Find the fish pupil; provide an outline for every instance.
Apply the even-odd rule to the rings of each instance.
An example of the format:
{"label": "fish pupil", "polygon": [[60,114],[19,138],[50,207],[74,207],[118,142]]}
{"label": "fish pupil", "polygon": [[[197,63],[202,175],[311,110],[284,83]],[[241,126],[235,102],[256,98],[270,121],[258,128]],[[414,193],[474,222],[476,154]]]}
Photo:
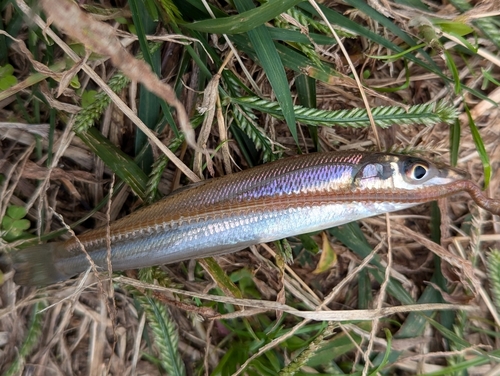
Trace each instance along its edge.
{"label": "fish pupil", "polygon": [[424,167],[420,165],[416,165],[413,171],[414,178],[418,180],[422,179],[426,174],[427,173],[427,169]]}

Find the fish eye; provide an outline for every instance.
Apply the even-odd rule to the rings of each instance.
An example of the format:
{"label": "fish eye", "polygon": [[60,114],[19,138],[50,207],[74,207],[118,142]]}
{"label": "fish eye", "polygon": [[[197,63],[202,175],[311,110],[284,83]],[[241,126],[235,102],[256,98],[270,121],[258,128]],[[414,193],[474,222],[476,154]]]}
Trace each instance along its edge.
{"label": "fish eye", "polygon": [[424,165],[420,163],[416,163],[411,166],[407,172],[407,175],[410,179],[418,181],[424,179],[427,175],[429,170],[428,166]]}

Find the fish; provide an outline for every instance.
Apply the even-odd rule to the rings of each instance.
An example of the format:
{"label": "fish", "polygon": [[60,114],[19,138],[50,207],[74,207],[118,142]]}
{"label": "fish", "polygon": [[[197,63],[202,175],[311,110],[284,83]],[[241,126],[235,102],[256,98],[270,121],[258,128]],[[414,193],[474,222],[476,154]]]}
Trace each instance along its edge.
{"label": "fish", "polygon": [[375,152],[345,151],[307,154],[282,159],[236,173],[195,183],[172,193],[154,204],[140,209],[106,226],[92,230],[65,241],[42,244],[11,252],[15,284],[27,286],[45,286],[67,280],[90,268],[89,256],[100,271],[108,271],[107,256],[110,251],[112,271],[120,271],[173,263],[235,252],[256,244],[269,242],[306,233],[311,233],[365,218],[408,208],[464,191],[480,206],[495,214],[500,214],[500,201],[486,197],[475,183],[468,179],[464,172],[414,156]]}

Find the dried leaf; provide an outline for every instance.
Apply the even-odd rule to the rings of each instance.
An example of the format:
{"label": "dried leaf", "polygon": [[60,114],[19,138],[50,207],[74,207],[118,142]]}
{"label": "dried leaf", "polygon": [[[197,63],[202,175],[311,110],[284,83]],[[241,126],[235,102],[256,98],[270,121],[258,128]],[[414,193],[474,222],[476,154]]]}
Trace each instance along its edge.
{"label": "dried leaf", "polygon": [[321,232],[322,240],[322,250],[320,259],[316,268],[313,272],[315,274],[319,274],[329,270],[337,263],[337,256],[332,247],[327,236],[326,232]]}

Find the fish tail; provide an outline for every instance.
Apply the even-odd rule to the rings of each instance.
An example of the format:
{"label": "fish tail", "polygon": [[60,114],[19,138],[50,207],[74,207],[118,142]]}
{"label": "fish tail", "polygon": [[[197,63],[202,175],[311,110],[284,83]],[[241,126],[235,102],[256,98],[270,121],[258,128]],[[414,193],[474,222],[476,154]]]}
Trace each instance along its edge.
{"label": "fish tail", "polygon": [[[0,251],[0,272],[4,274],[5,274],[11,271],[12,269],[12,262],[10,258],[7,253],[3,252]],[[2,284],[3,280],[2,278],[0,281],[0,285]]]}
{"label": "fish tail", "polygon": [[19,285],[30,286],[43,286],[52,284],[66,280],[74,275],[68,275],[57,268],[57,261],[61,252],[65,252],[64,242],[57,242],[33,246],[10,253],[10,257],[12,262],[12,266],[15,271],[14,282]]}

